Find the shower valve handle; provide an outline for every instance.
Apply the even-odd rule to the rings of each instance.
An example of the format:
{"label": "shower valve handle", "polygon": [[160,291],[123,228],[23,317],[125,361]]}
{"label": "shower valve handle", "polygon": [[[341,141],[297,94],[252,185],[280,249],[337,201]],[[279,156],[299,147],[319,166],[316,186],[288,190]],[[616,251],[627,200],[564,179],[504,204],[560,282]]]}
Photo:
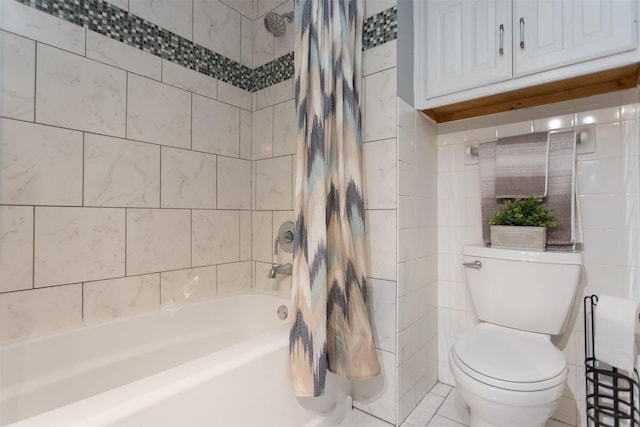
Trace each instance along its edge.
{"label": "shower valve handle", "polygon": [[285,231],[285,232],[277,236],[275,240],[274,254],[278,256],[278,250],[280,242],[289,243],[293,242],[294,237],[292,232],[290,231]]}

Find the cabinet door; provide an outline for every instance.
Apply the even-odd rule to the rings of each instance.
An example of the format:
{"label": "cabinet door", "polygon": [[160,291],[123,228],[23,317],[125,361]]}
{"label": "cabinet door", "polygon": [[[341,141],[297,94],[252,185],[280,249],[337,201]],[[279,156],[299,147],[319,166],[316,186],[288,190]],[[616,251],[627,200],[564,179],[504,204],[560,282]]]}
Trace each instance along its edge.
{"label": "cabinet door", "polygon": [[636,45],[636,15],[635,0],[514,0],[514,76],[520,76],[566,65],[597,58],[633,49]]}
{"label": "cabinet door", "polygon": [[510,79],[512,74],[511,29],[511,0],[429,0],[426,7],[427,37],[426,67],[427,73],[426,98]]}

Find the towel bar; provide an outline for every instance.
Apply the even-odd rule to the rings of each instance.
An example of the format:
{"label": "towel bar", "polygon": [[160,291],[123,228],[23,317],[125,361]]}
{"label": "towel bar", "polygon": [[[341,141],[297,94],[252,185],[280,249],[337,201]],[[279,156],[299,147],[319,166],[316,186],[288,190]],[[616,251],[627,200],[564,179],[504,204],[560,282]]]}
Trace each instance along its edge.
{"label": "towel bar", "polygon": [[[588,140],[590,135],[588,130],[583,130],[579,132],[579,138],[577,139],[577,143],[579,144]],[[467,150],[467,154],[476,157],[479,155],[479,150],[477,146],[469,146],[465,149]]]}

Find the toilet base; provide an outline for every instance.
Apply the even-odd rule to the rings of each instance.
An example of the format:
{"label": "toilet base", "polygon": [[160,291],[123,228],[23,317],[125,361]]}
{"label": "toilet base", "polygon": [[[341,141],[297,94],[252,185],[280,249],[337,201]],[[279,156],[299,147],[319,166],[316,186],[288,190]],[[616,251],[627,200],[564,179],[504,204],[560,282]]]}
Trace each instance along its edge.
{"label": "toilet base", "polygon": [[468,406],[470,410],[470,427],[543,427],[556,410],[564,391],[567,372],[558,378],[558,383],[552,387],[534,391],[521,391],[501,389],[478,381],[464,373],[458,365],[455,357],[450,357],[450,367],[461,398]]}
{"label": "toilet base", "polygon": [[[491,423],[476,416],[475,417],[472,411],[470,414],[470,427],[503,427]],[[538,423],[524,426],[524,425],[518,427],[545,427],[546,422],[541,422],[543,423]]]}

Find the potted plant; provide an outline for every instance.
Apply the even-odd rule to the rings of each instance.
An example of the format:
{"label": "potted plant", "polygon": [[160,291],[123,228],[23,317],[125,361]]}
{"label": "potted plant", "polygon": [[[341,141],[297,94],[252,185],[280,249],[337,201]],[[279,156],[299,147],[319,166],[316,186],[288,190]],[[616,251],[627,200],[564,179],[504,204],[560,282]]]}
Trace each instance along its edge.
{"label": "potted plant", "polygon": [[518,198],[511,200],[506,200],[499,211],[495,212],[489,219],[491,242],[492,247],[515,248],[534,250],[544,250],[546,246],[546,229],[556,226],[557,221],[552,212],[536,197]]}

